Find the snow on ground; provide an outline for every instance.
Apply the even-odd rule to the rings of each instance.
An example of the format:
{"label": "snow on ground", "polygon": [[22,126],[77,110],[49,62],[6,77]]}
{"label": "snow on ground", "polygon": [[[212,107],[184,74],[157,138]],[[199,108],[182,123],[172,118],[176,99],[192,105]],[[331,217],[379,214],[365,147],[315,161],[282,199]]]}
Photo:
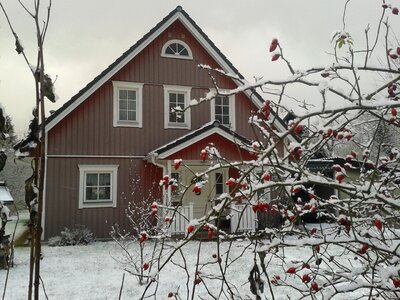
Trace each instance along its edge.
{"label": "snow on ground", "polygon": [[[41,276],[49,299],[118,299],[122,278],[124,273],[123,266],[119,263],[123,257],[121,250],[114,242],[96,242],[87,246],[52,247],[44,246],[43,251],[44,257],[41,263]],[[232,264],[227,275],[227,280],[235,285],[239,292],[242,299],[255,299],[249,291],[248,278],[252,265],[254,254],[254,247],[246,248],[248,241],[235,241],[232,246],[231,259],[238,258]],[[15,266],[10,271],[5,299],[27,299],[29,259],[29,247],[17,247],[15,251]],[[190,299],[185,288],[187,279],[185,271],[176,265],[170,264],[161,272],[157,294],[157,299],[166,299],[169,292],[179,292],[180,299]],[[218,265],[212,255],[216,252],[216,242],[203,242],[200,255],[201,273],[211,291],[219,291],[220,281],[211,278],[212,275],[218,274]],[[140,299],[145,286],[140,286],[134,277],[126,273],[122,295],[122,299]],[[184,246],[184,252],[191,279],[188,287],[192,288],[199,242],[193,241]],[[302,261],[308,254],[308,249],[299,248],[287,249],[284,254],[288,260],[294,263]],[[277,261],[267,266],[270,277],[277,274],[287,279],[283,266]],[[196,288],[196,299],[211,299],[202,282]],[[286,288],[275,291],[275,299],[288,299],[287,296],[297,295]],[[1,287],[5,281],[6,270],[0,270]],[[178,252],[173,259],[176,264],[182,264],[183,262]],[[137,247],[138,243],[134,243],[129,249],[133,254]],[[223,242],[221,247],[225,252],[229,243]],[[335,299],[350,299],[347,294]],[[151,248],[153,242],[148,241],[147,249]],[[45,299],[43,291],[40,299]],[[177,245],[173,241],[171,245]]]}
{"label": "snow on ground", "polygon": [[[43,257],[41,264],[41,275],[48,298],[60,300],[67,299],[118,299],[123,275],[126,274],[121,299],[140,299],[146,286],[140,285],[135,277],[125,272],[124,268],[132,269],[122,262],[127,258],[115,242],[108,242],[96,242],[87,246],[51,247],[44,245],[42,249]],[[190,299],[196,270],[197,255],[200,241],[192,241],[183,246],[184,261],[178,251],[173,257],[173,262],[166,265],[159,275],[157,291],[157,299],[166,299],[169,292],[179,293],[179,299]],[[225,265],[226,251],[230,249],[229,261],[230,265],[226,275],[227,281],[233,284],[237,289],[238,299],[255,299],[249,290],[248,277],[254,261],[254,245],[249,246],[250,242],[246,240],[232,242],[231,248],[229,242],[221,242],[221,252],[222,264]],[[14,266],[10,270],[5,298],[12,300],[27,299],[29,266],[29,247],[16,247],[15,251]],[[217,241],[212,241],[201,242],[201,249],[199,262],[201,275],[208,288],[214,295],[218,295],[222,282],[214,277],[221,273],[215,255],[217,253]],[[285,256],[286,264],[300,265],[311,253],[310,247],[299,246],[278,252],[279,256]],[[280,260],[273,258],[268,265],[267,269],[270,279],[275,275],[280,275],[283,280],[300,284],[301,288],[305,288],[298,278],[285,273],[287,268]],[[273,287],[276,300],[300,297],[295,291],[283,286]],[[154,263],[163,262],[179,243],[169,240],[161,256],[154,259]],[[208,293],[203,282],[196,286],[196,294],[195,299],[212,299]],[[151,261],[151,250],[154,245],[154,241],[145,241],[146,261]],[[138,255],[139,242],[135,241],[129,244],[127,249],[131,255]],[[0,287],[4,286],[7,270],[0,270]],[[340,295],[334,299],[356,299],[358,295],[348,295]],[[188,283],[186,271],[181,267],[186,263],[190,279]],[[265,300],[271,298],[266,284]],[[42,288],[40,299],[46,299]],[[153,291],[157,284],[153,283],[149,290]],[[319,292],[316,299],[322,299],[323,295]],[[154,266],[149,274],[154,275]],[[222,295],[219,299],[228,299]],[[351,257],[343,257],[345,261]],[[22,220],[28,216],[22,215]],[[267,256],[266,263],[271,256]]]}

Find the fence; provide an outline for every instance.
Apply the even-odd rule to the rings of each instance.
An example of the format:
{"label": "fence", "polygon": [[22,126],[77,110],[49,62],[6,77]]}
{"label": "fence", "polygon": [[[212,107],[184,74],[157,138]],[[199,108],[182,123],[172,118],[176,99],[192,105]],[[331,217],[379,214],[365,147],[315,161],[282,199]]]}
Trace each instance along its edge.
{"label": "fence", "polygon": [[168,232],[172,235],[177,234],[181,234],[185,233],[189,224],[190,220],[194,219],[193,218],[193,205],[191,202],[190,204],[186,206],[168,207],[166,208],[166,212],[165,212],[167,215],[172,217],[174,215],[170,226]]}
{"label": "fence", "polygon": [[241,231],[255,231],[256,227],[256,213],[253,212],[251,205],[239,204],[231,204],[231,232],[235,232],[236,230]]}

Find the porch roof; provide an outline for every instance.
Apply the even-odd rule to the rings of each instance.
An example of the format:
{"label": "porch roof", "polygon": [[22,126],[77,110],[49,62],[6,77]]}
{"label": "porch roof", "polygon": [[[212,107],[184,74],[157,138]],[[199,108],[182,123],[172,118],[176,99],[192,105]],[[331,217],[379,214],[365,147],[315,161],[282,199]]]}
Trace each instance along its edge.
{"label": "porch roof", "polygon": [[146,158],[154,157],[158,159],[165,159],[174,154],[178,152],[186,149],[190,147],[196,143],[201,141],[213,135],[218,135],[231,142],[242,149],[248,152],[251,148],[251,144],[252,142],[243,136],[231,130],[227,127],[220,123],[220,122],[216,120],[211,122],[207,123],[198,129],[193,131],[154,150],[147,154]]}

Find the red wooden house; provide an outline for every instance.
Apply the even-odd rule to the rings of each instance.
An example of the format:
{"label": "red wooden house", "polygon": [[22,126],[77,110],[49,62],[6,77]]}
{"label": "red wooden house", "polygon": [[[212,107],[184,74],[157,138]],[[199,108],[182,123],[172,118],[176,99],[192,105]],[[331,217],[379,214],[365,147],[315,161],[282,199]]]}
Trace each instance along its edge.
{"label": "red wooden house", "polygon": [[[182,159],[196,171],[203,171],[209,166],[209,162],[200,160],[200,151],[211,143],[215,144],[222,155],[232,161],[250,157],[249,153],[235,144],[248,145],[253,136],[248,120],[251,112],[260,108],[263,100],[257,93],[244,92],[231,96],[217,96],[211,101],[205,101],[187,110],[180,116],[170,110],[176,107],[188,107],[193,99],[199,99],[212,90],[214,86],[207,72],[198,67],[199,63],[241,76],[237,70],[182,8],[178,6],[134,45],[57,111],[48,118],[46,129],[47,149],[44,212],[44,236],[48,238],[59,233],[65,227],[72,227],[77,224],[86,225],[98,237],[108,238],[111,226],[117,222],[122,227],[126,226],[125,210],[129,201],[137,201],[144,193],[131,193],[132,189],[151,193],[153,198],[171,206],[174,197],[169,190],[165,191],[157,185],[165,174],[178,179],[183,184],[191,184],[194,175],[183,168],[175,172],[173,166],[174,159]],[[226,190],[225,182],[230,174],[226,169],[210,177],[210,185],[204,189],[201,195],[185,194],[181,209],[190,219],[201,216],[209,198]],[[240,85],[238,81],[217,75],[218,86],[223,89],[234,89]],[[279,118],[275,118],[275,127],[279,130],[284,130],[284,124]],[[174,232],[182,231],[182,225],[175,224]],[[136,186],[132,187],[132,178],[141,178],[135,181]]]}

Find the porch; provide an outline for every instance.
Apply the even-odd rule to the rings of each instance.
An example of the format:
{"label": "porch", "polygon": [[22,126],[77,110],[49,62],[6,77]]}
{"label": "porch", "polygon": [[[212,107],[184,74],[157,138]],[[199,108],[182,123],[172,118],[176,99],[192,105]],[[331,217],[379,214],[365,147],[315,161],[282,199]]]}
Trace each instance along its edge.
{"label": "porch", "polygon": [[[159,219],[160,221],[165,222],[165,218],[168,217],[172,219],[170,222],[167,233],[172,236],[177,235],[183,235],[187,233],[187,229],[191,221],[194,219],[193,215],[194,207],[192,202],[187,205],[181,206],[168,206],[160,210]],[[228,228],[223,228],[229,232],[251,232],[256,230],[257,226],[257,214],[252,209],[251,205],[241,204],[232,204],[229,212],[224,219],[227,220]]]}

